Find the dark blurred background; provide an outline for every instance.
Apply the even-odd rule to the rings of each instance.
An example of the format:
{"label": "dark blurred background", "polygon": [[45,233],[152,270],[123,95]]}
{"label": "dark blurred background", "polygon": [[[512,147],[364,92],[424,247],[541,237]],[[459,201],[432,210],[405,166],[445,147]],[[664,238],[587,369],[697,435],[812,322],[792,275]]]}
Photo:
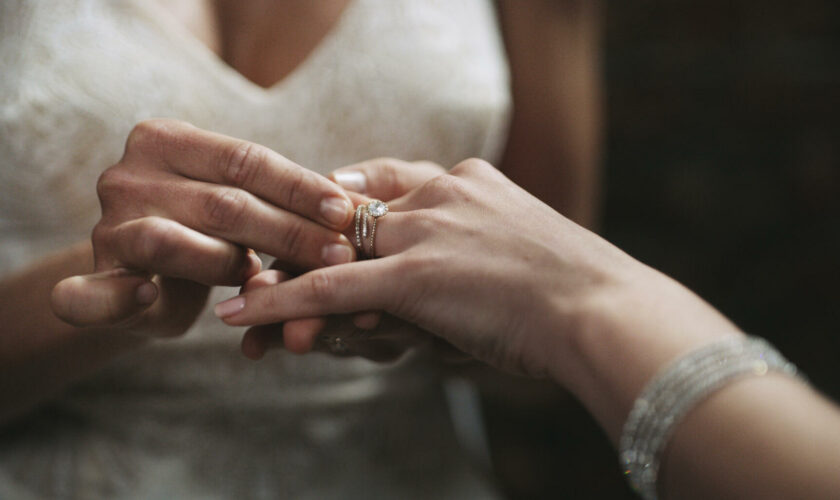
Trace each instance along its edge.
{"label": "dark blurred background", "polygon": [[[606,95],[605,122],[604,200],[601,233],[632,255],[683,282],[729,316],[746,331],[768,338],[805,372],[817,389],[840,401],[840,158],[840,3],[836,0],[657,0],[611,0],[603,3],[603,71]],[[611,446],[579,405],[553,386],[510,378],[481,385],[496,474],[510,498],[635,498],[625,487]]]}

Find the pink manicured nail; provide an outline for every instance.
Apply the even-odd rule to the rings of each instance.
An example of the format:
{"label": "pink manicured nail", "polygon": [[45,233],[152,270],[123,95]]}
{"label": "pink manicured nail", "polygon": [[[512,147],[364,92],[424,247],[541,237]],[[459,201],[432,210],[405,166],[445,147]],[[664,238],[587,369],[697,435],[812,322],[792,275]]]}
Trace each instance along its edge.
{"label": "pink manicured nail", "polygon": [[340,226],[348,220],[350,214],[351,208],[350,204],[345,200],[337,197],[331,197],[323,199],[320,206],[321,213],[325,220],[337,226]]}
{"label": "pink manicured nail", "polygon": [[328,266],[336,265],[351,262],[353,258],[353,251],[349,246],[341,244],[333,244],[325,245],[322,250],[322,261]]}
{"label": "pink manicured nail", "polygon": [[245,298],[241,296],[238,296],[219,303],[215,305],[214,310],[215,315],[220,318],[227,318],[243,310],[245,305]]}
{"label": "pink manicured nail", "polygon": [[139,286],[135,291],[135,299],[138,304],[145,305],[152,304],[156,299],[158,294],[157,287],[153,284],[148,282]]}
{"label": "pink manicured nail", "polygon": [[363,173],[356,171],[338,171],[333,174],[336,183],[348,190],[358,193],[364,193],[366,189],[366,177]]}

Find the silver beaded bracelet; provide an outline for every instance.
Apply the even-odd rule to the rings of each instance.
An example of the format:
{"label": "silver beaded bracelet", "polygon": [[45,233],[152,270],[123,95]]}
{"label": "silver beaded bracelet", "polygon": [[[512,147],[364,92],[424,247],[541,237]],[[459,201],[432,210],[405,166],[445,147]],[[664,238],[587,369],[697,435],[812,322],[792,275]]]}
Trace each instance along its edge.
{"label": "silver beaded bracelet", "polygon": [[697,349],[678,359],[666,367],[649,382],[636,400],[624,426],[619,444],[621,465],[632,487],[646,500],[657,500],[657,478],[661,454],[676,425],[694,406],[730,381],[746,376],[762,376],[771,370],[797,377],[797,369],[766,341],[755,337],[730,337]]}

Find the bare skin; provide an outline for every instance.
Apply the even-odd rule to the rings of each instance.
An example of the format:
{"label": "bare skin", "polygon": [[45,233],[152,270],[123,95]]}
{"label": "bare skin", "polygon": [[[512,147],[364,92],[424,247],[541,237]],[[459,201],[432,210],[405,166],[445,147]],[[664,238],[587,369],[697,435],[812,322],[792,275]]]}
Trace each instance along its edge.
{"label": "bare skin", "polygon": [[[256,270],[256,261],[243,249],[263,246],[281,257],[277,265],[287,271],[299,271],[341,261],[348,254],[337,249],[327,259],[322,243],[329,241],[346,247],[349,243],[338,232],[339,226],[325,225],[334,231],[331,236],[314,227],[301,241],[308,242],[298,253],[275,248],[239,234],[215,234],[195,220],[171,219],[180,208],[170,203],[161,217],[162,203],[180,198],[174,186],[146,182],[145,175],[162,175],[166,172],[148,168],[128,169],[122,167],[110,170],[103,182],[103,207],[107,212],[91,241],[77,244],[0,280],[0,318],[5,328],[0,340],[1,380],[10,382],[0,383],[0,421],[25,413],[29,408],[96,370],[120,354],[144,346],[149,335],[174,337],[184,333],[202,308],[210,286],[218,284],[240,284]],[[258,2],[185,0],[159,3],[190,32],[246,78],[263,87],[269,87],[292,72],[336,24],[350,0]],[[121,237],[142,238],[142,231],[156,231],[181,238],[169,255],[182,254],[177,245],[188,245],[183,255],[203,256],[198,260],[166,261],[166,269],[154,268],[148,258],[124,253],[132,245]],[[547,36],[556,31],[551,22],[506,24],[507,13],[502,8],[502,22],[514,72],[536,72],[545,64],[532,58],[520,65],[524,51],[530,51],[528,44],[515,43],[538,29]],[[592,154],[552,155],[538,165],[533,187],[539,187],[538,178],[556,178],[559,162],[580,173],[595,168]],[[561,189],[544,195],[551,205],[566,208],[561,202],[572,192],[592,190],[594,177],[567,173],[571,180],[557,182]],[[550,100],[569,94],[569,87],[559,79],[543,82],[529,78],[540,86],[514,85],[517,96],[538,90]],[[109,192],[125,188],[124,182],[161,188],[144,192],[146,198],[122,207]],[[196,273],[195,262],[225,262],[226,272],[212,276]],[[540,125],[515,117],[511,137],[525,137]],[[319,331],[322,319],[296,321],[285,327],[309,332]],[[524,161],[510,148],[504,167],[512,176]],[[239,188],[234,198],[221,197],[219,207],[249,199],[249,190]],[[290,210],[292,214],[308,221],[324,222],[315,213]],[[542,133],[540,141],[554,152],[555,135]],[[363,325],[378,322],[377,314],[356,317]],[[581,119],[580,112],[562,119],[570,126]],[[568,212],[588,221],[587,209]],[[129,157],[141,157],[131,138]],[[166,147],[177,150],[183,143],[177,137]],[[26,391],[12,381],[28,380]],[[594,146],[590,140],[579,147],[590,151]],[[312,197],[324,196],[335,191],[321,190]],[[60,321],[51,310],[51,305],[58,315],[76,326]],[[213,144],[205,144],[200,149],[212,152]],[[162,246],[172,243],[165,237],[160,238]],[[259,206],[264,214],[271,209]],[[133,222],[133,232],[125,230]],[[571,44],[580,37],[570,37]],[[586,99],[596,99],[589,92]],[[222,225],[235,223],[215,221]]]}
{"label": "bare skin", "polygon": [[298,67],[338,22],[344,10],[352,0],[320,0],[316,2],[285,0],[254,0],[245,3],[231,0],[178,0],[158,2],[159,7],[166,10],[190,32],[229,65],[255,84],[265,88],[272,86],[287,76]]}
{"label": "bare skin", "polygon": [[[390,212],[380,221],[376,243],[382,258],[319,269],[287,281],[269,271],[253,276],[242,295],[215,306],[217,314],[230,325],[263,325],[316,315],[345,314],[376,309],[418,325],[493,366],[555,381],[581,400],[615,444],[635,397],[658,370],[679,356],[721,337],[744,335],[728,319],[677,282],[640,263],[591,232],[554,212],[481,160],[471,160],[410,190],[390,203]],[[776,375],[733,382],[698,405],[679,426],[665,452],[659,483],[663,498],[791,498],[832,499],[840,496],[840,410],[804,384]],[[267,332],[251,329],[242,345],[254,355],[277,346]],[[286,332],[284,341],[300,353],[312,347],[314,338],[306,332]],[[367,169],[367,179],[377,179],[376,173]]]}
{"label": "bare skin", "polygon": [[600,59],[600,27],[599,2],[588,0],[502,0],[497,2],[500,21],[511,68],[514,109],[508,142],[499,169],[527,191],[572,220],[586,227],[596,225],[599,202],[599,166],[601,146],[601,83],[597,66]]}
{"label": "bare skin", "polygon": [[[600,26],[599,3],[587,0],[500,0],[497,11],[511,70],[514,107],[508,142],[499,168],[525,189],[571,219],[587,227],[594,225],[597,217],[601,131],[601,86],[597,65],[600,47]],[[315,2],[259,0],[245,4],[228,0],[179,0],[159,3],[201,41],[241,74],[260,86],[270,87],[293,71],[335,25],[351,0],[327,0]]]}
{"label": "bare skin", "polygon": [[240,285],[260,270],[260,261],[249,248],[272,253],[289,268],[309,269],[354,259],[352,244],[339,232],[350,223],[352,203],[342,189],[330,181],[262,146],[205,131],[175,120],[157,120],[140,123],[128,137],[124,158],[101,175],[98,188],[103,215],[93,231],[92,243],[81,244],[46,259],[4,281],[4,332],[0,346],[4,381],[27,381],[25,392],[20,390],[21,384],[7,383],[1,387],[5,419],[21,413],[33,404],[79,378],[91,373],[118,354],[143,345],[148,337],[173,337],[184,333],[202,310],[211,285]]}
{"label": "bare skin", "polygon": [[[178,336],[188,329],[204,305],[211,284],[242,284],[246,277],[258,271],[256,259],[243,250],[250,243],[231,237],[240,246],[224,242],[221,236],[208,237],[196,226],[191,234],[183,225],[171,233],[172,241],[162,237],[161,244],[169,244],[173,254],[181,252],[180,244],[192,248],[192,255],[209,250],[201,262],[224,262],[225,275],[196,275],[194,267],[173,271],[174,277],[140,265],[129,272],[120,270],[128,264],[115,257],[120,248],[113,233],[118,225],[142,214],[157,213],[156,203],[177,197],[174,186],[167,186],[156,200],[154,190],[146,190],[144,200],[129,198],[125,208],[112,196],[113,204],[103,200],[103,208],[109,215],[99,224],[95,243],[81,242],[0,280],[0,319],[4,326],[0,342],[0,422],[15,418],[71,383],[93,373],[118,355],[144,346],[149,336]],[[255,83],[267,86],[292,72],[338,19],[347,1],[303,2],[250,2],[246,5],[219,1],[218,10],[212,2],[187,0],[160,4],[198,38]],[[143,169],[146,153],[138,152],[136,136],[155,135],[154,124],[140,124],[134,138],[128,138],[126,158],[133,155],[137,183],[145,184],[143,177],[154,169]],[[271,18],[264,15],[265,7],[289,13],[292,5],[294,15],[279,18],[289,26],[271,31],[289,36],[269,44],[271,51],[251,50],[266,43]],[[323,249],[302,248],[299,256],[286,255],[285,266],[306,269],[322,264]],[[132,175],[115,178],[131,169],[112,168],[100,191],[107,197]],[[315,198],[329,194],[348,200],[341,190],[321,184],[321,191],[309,193]],[[263,73],[252,73],[255,62],[241,58],[247,53],[272,63],[261,66]],[[224,147],[211,141],[201,146],[205,153],[224,152]],[[349,249],[349,242],[334,230],[328,238]],[[162,216],[148,224],[145,230],[169,226]],[[226,202],[249,198],[239,192],[238,198],[219,198],[220,215]],[[177,132],[168,147],[177,149],[181,144]],[[258,29],[245,29],[241,23],[258,22]],[[214,224],[231,225],[224,214]],[[337,251],[332,258],[353,258],[344,252]],[[54,290],[56,283],[77,275]],[[234,139],[215,137],[227,145]],[[314,242],[304,230],[302,240]],[[307,30],[307,37],[299,37],[299,30]],[[320,219],[314,212],[308,222]],[[326,229],[316,229],[323,239]]]}
{"label": "bare skin", "polygon": [[[515,182],[547,204],[583,226],[592,227],[596,224],[599,193],[599,155],[601,139],[601,87],[598,71],[600,29],[599,2],[584,0],[503,0],[497,3],[497,11],[511,70],[514,107],[508,139],[499,168]],[[371,345],[363,347],[369,357],[382,360],[386,353],[399,353],[416,342],[416,335],[403,329],[381,328],[383,350]],[[327,323],[324,318],[309,318],[274,327],[313,334],[326,332]],[[365,191],[336,179],[350,192],[363,193],[366,197],[389,200],[391,195],[373,182],[374,191]],[[359,327],[376,328],[381,316],[377,311],[355,316],[353,323]],[[271,37],[271,28],[262,36],[254,34],[240,46],[254,49],[256,39]],[[338,12],[340,2],[325,2],[321,15]],[[376,165],[387,170],[400,161],[383,161],[379,160]],[[274,265],[280,272],[283,266]]]}

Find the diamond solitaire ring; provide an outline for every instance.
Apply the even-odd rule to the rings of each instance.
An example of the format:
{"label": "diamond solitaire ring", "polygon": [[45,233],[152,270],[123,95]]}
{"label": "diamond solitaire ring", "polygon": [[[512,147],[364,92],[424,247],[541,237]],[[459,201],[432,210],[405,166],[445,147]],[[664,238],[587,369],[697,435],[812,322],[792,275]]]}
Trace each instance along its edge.
{"label": "diamond solitaire ring", "polygon": [[389,209],[387,204],[380,200],[373,200],[368,203],[357,206],[355,213],[355,245],[360,257],[367,258],[375,258],[375,238],[377,223],[377,219],[387,214]]}

